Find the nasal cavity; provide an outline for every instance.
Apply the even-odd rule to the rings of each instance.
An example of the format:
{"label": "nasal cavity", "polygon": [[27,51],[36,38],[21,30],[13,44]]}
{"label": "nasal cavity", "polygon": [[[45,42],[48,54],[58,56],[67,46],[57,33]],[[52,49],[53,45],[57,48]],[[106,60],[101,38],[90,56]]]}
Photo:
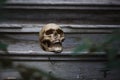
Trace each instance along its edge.
{"label": "nasal cavity", "polygon": [[54,35],[56,38],[57,36],[57,32],[55,30]]}
{"label": "nasal cavity", "polygon": [[56,31],[54,33],[54,39],[57,39],[58,37],[58,35]]}

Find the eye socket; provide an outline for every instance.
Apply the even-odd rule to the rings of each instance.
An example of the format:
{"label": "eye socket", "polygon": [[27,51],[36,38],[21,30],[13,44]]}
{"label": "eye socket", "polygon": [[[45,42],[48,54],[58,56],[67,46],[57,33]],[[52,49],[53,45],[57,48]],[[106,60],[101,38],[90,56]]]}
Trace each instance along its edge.
{"label": "eye socket", "polygon": [[59,34],[63,34],[63,31],[61,29],[57,29],[57,33]]}
{"label": "eye socket", "polygon": [[48,29],[45,33],[47,34],[45,35],[53,34],[53,31],[55,30],[51,29],[49,31]]}

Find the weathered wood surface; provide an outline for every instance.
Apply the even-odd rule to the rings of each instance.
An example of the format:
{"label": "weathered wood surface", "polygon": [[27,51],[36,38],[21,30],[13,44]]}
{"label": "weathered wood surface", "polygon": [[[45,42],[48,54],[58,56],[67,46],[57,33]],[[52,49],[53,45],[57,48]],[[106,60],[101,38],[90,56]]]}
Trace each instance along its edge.
{"label": "weathered wood surface", "polygon": [[119,24],[120,16],[120,4],[119,6],[120,1],[116,0],[106,0],[108,1],[102,0],[81,0],[64,0],[60,1],[52,0],[44,0],[46,1],[38,0],[34,0],[36,1],[30,0],[7,0],[7,1],[1,13],[3,13],[2,16],[4,18],[2,21],[2,22],[6,22],[11,23],[9,22],[16,23],[42,23],[40,24],[52,22],[64,24]]}
{"label": "weathered wood surface", "polygon": [[71,56],[71,53],[74,48],[84,42],[84,39],[88,38],[97,44],[102,44],[110,34],[82,34],[78,33],[66,34],[65,33],[66,39],[64,43],[63,42],[64,50],[61,54],[57,54],[45,52],[40,48],[38,40],[38,33],[26,34],[27,33],[19,34],[21,33],[17,34],[1,33],[0,40],[1,41],[7,44],[9,44],[8,49],[8,53],[9,51],[10,55],[2,54],[0,56],[0,60],[10,57],[14,62],[14,65],[23,65],[31,67],[34,67],[51,74],[55,75],[55,76],[64,80],[95,80],[93,79],[98,80],[104,79],[107,80],[119,80],[119,70],[115,70],[109,71],[107,72],[107,76],[108,77],[104,78],[104,73],[102,70],[104,67],[104,63],[106,62],[106,58],[104,54],[103,53],[98,55],[90,53],[91,54],[82,54],[78,56]]}
{"label": "weathered wood surface", "polygon": [[120,4],[119,2],[120,2],[119,0],[43,0],[45,1],[41,0],[33,0],[35,1],[31,0],[7,0],[7,3],[12,3],[25,4],[34,4],[32,3],[39,4],[43,4],[47,3],[52,4]]}
{"label": "weathered wood surface", "polygon": [[32,1],[34,2],[30,1],[15,1],[17,2],[13,1],[15,2],[9,1],[7,1],[4,7],[4,8],[11,9],[56,9],[60,10],[58,9],[69,10],[75,10],[73,9],[78,10],[120,10],[119,1],[118,2],[118,3],[114,1],[110,2],[106,2],[108,3],[104,2],[100,1],[100,2],[95,1],[93,2],[89,2],[89,0],[88,1],[88,2],[83,1],[83,3],[81,0],[77,1],[66,1],[68,0],[64,1],[60,1],[60,2],[55,0],[53,3],[51,0],[44,1],[40,1],[40,0],[38,1]]}
{"label": "weathered wood surface", "polygon": [[[72,52],[77,46],[82,44],[85,40],[89,40],[98,45],[102,44],[105,40],[106,41],[113,31],[114,30],[120,29],[120,1],[118,0],[7,0],[6,4],[5,5],[1,10],[1,14],[0,29],[0,41],[9,45],[7,49],[10,54],[11,55],[7,55],[3,53],[5,52],[0,51],[1,55],[0,56],[0,61],[4,58],[8,58],[10,56],[13,61],[14,61],[14,65],[17,65],[22,64],[31,67],[35,67],[42,70],[55,75],[63,79],[70,80],[120,80],[119,74],[120,72],[119,70],[108,71],[107,74],[106,78],[104,78],[104,72],[101,71],[104,67],[104,63],[106,62],[106,58],[104,54],[104,52],[100,52],[92,53],[87,54],[86,51],[81,52],[79,56],[71,56]],[[41,49],[39,43],[38,33],[43,25],[52,22],[59,24],[62,28],[64,30],[66,39],[63,43],[64,51],[60,54],[55,54],[50,52],[46,52]],[[116,44],[113,44],[118,46],[118,48],[120,44],[119,40]]]}
{"label": "weathered wood surface", "polygon": [[[49,53],[47,52],[43,52],[45,51],[41,50],[39,43],[39,35],[37,34],[2,34],[4,35],[0,37],[1,38],[0,40],[5,43],[8,44],[9,44],[8,49],[10,52],[11,53],[15,53],[22,54],[20,53],[26,54],[30,54],[35,53],[40,54]],[[77,46],[82,44],[83,42],[84,44],[84,40],[88,40],[92,42],[91,43],[93,42],[94,44],[99,45],[103,43],[107,38],[108,40],[108,36],[110,36],[110,34],[80,34],[76,33],[74,34],[65,34],[65,42],[64,40],[63,45],[64,49],[63,54],[67,53],[71,53]],[[117,43],[118,45],[120,44],[118,43]]]}
{"label": "weathered wood surface", "polygon": [[31,10],[17,9],[13,9],[9,10],[5,9],[1,12],[2,14],[2,18],[4,19],[0,22],[15,23],[37,23],[44,24],[52,22],[60,24],[60,23],[63,24],[100,24],[104,25],[105,23],[107,25],[111,24],[111,25],[115,24],[119,24],[120,16],[120,10],[112,11],[111,9],[110,11],[106,10],[81,10],[83,11],[79,10],[40,10],[42,9],[38,10],[33,10],[35,9]]}
{"label": "weathered wood surface", "polygon": [[[119,29],[120,27],[120,25],[82,25],[68,24],[57,24],[62,28],[65,33],[72,33],[70,34],[75,33],[82,33],[83,34],[88,33],[92,34],[90,33],[94,34],[92,33],[96,34],[94,33],[98,33],[105,34],[103,33],[110,34],[114,31],[113,30]],[[45,24],[11,24],[1,23],[0,26],[0,33],[38,33]]]}
{"label": "weathered wood surface", "polygon": [[120,72],[119,70],[115,70],[109,71],[108,70],[106,78],[102,77],[104,76],[104,73],[101,71],[104,67],[104,63],[100,62],[53,62],[53,64],[52,64],[49,62],[26,62],[22,61],[24,62],[15,62],[14,64],[16,65],[23,64],[30,67],[33,67],[33,64],[35,68],[38,68],[45,71],[45,72],[50,73],[54,75],[59,78],[61,78],[61,80],[119,80],[120,78],[118,73]]}

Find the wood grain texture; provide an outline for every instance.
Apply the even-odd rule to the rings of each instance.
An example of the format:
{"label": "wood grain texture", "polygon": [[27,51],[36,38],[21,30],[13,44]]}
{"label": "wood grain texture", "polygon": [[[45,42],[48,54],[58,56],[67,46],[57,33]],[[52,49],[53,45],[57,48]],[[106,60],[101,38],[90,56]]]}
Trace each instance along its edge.
{"label": "wood grain texture", "polygon": [[[89,34],[87,33],[92,34],[110,34],[115,30],[119,29],[120,27],[120,25],[83,25],[69,24],[58,24],[63,30],[65,33],[70,33],[70,34],[74,33],[83,34]],[[19,33],[28,33],[26,34],[31,33],[38,33],[45,24],[17,24],[13,23],[15,24],[11,23],[1,23],[0,26],[0,33],[15,33],[13,34],[17,33],[21,34]]]}
{"label": "wood grain texture", "polygon": [[[9,44],[8,49],[10,52],[11,53],[17,52],[19,54],[28,54],[35,53],[40,54],[49,53],[47,52],[43,52],[45,51],[41,50],[39,43],[39,39],[38,34],[3,34],[5,35],[1,37],[1,41],[7,44]],[[63,45],[64,49],[63,54],[70,53],[79,45],[81,45],[83,43],[85,42],[83,41],[87,39],[91,41],[91,42],[95,42],[94,43],[99,45],[105,41],[110,34],[80,34],[76,33],[78,34],[65,34],[65,42],[64,40]]]}
{"label": "wood grain texture", "polygon": [[[101,45],[104,41],[108,40],[108,37],[112,34],[114,30],[120,29],[120,0],[7,0],[6,4],[4,6],[1,10],[0,15],[0,42],[2,42],[8,44],[8,48],[9,55],[4,54],[4,51],[0,51],[0,60],[4,59],[4,58],[8,59],[8,57],[11,57],[11,59],[14,63],[14,66],[20,65],[24,65],[30,67],[34,67],[44,71],[48,73],[48,74],[52,74],[59,78],[63,80],[120,80],[120,75],[119,77],[120,70],[112,70],[107,72],[107,75],[105,79],[104,76],[104,72],[102,71],[105,67],[106,59],[106,55],[102,52],[86,53],[89,51],[87,50],[77,53],[80,55],[74,56],[73,55],[73,51],[78,45],[82,45],[83,44],[85,40],[91,41],[91,42],[95,44],[93,46],[97,45]],[[50,23],[52,23],[50,22],[59,24],[65,33],[65,40],[63,43],[64,51],[60,54],[55,54],[50,52],[46,52],[41,49],[39,43],[39,37],[38,33],[44,24]],[[115,42],[114,46],[118,45],[118,48],[120,44],[119,40],[118,42]],[[119,58],[120,56],[118,56],[118,60]]]}
{"label": "wood grain texture", "polygon": [[120,10],[117,10],[113,12],[112,10],[108,11],[109,10],[81,10],[83,11],[79,10],[33,10],[35,9],[31,10],[17,9],[8,10],[10,9],[7,10],[5,8],[2,12],[2,16],[3,20],[0,22],[17,23],[39,23],[41,24],[46,23],[44,24],[52,22],[62,24],[101,24],[105,25],[103,24],[109,25],[109,24],[113,25],[115,24],[119,24],[120,14]]}
{"label": "wood grain texture", "polygon": [[48,4],[46,3],[53,4],[81,4],[79,3],[84,4],[119,4],[120,1],[118,0],[113,0],[115,1],[111,0],[43,0],[45,1],[41,0],[33,0],[35,1],[31,0],[7,0],[7,3],[13,3],[24,4],[28,3],[26,4],[34,4],[32,3],[41,4]]}

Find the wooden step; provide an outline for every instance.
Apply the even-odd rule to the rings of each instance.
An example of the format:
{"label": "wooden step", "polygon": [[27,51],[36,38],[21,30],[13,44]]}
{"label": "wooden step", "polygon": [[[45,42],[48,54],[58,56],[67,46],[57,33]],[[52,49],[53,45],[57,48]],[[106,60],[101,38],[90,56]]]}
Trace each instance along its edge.
{"label": "wooden step", "polygon": [[114,5],[120,4],[119,2],[120,2],[119,0],[106,0],[108,1],[104,0],[43,0],[45,1],[41,0],[7,0],[7,3],[12,4],[34,4],[32,3],[37,4],[116,4]]}
{"label": "wooden step", "polygon": [[[69,24],[59,24],[61,28],[62,28],[65,33],[97,33],[95,34],[99,33],[103,34],[104,33],[108,34],[113,32],[113,30],[118,29],[120,29],[120,25],[83,25]],[[4,24],[0,24],[0,33],[38,33],[45,24],[8,24],[2,23]]]}
{"label": "wooden step", "polygon": [[33,3],[29,4],[29,2],[27,3],[6,3],[4,7],[4,9],[31,9],[29,10],[33,9],[37,10],[42,9],[48,9],[46,10],[53,9],[57,10],[55,9],[62,10],[60,9],[64,10],[68,9],[66,10],[120,10],[120,5],[118,4],[108,4],[110,3],[106,4],[100,4],[99,3],[97,4],[92,3],[90,4],[85,3],[87,4],[81,3],[76,3],[78,4],[74,3],[70,4],[72,3],[63,4],[65,3],[60,4],[58,3],[38,3],[40,4],[35,3],[37,4]]}
{"label": "wooden step", "polygon": [[52,22],[56,23],[67,24],[112,24],[120,24],[119,22],[120,16],[120,4],[118,0],[111,1],[107,1],[101,0],[103,1],[93,0],[73,0],[60,0],[62,1],[48,0],[43,1],[41,0],[34,0],[36,1],[30,0],[7,0],[6,4],[5,5],[2,9],[1,12],[1,16],[0,18],[2,19],[1,22],[10,22],[17,23],[15,22],[24,23],[42,23],[40,24]]}

